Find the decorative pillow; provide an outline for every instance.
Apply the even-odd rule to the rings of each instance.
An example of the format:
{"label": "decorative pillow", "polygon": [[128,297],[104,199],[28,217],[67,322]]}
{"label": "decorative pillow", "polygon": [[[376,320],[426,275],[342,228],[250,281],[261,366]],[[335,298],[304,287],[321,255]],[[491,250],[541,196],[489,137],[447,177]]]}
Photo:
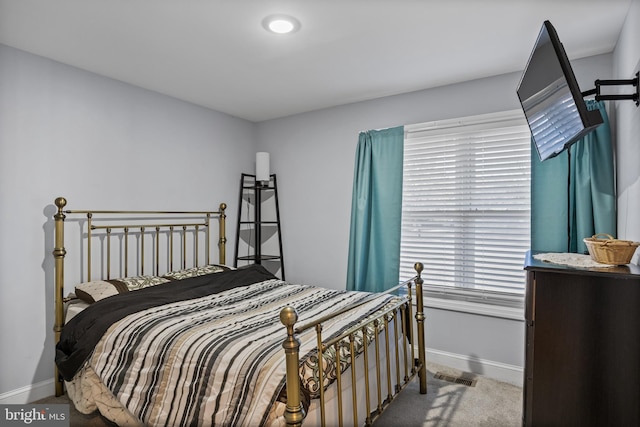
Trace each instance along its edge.
{"label": "decorative pillow", "polygon": [[75,288],[76,296],[87,303],[93,303],[111,296],[165,283],[174,280],[179,280],[233,269],[234,268],[222,265],[211,264],[206,266],[190,268],[168,273],[161,277],[155,276],[139,276],[109,280],[99,280],[82,283]]}
{"label": "decorative pillow", "polygon": [[115,295],[144,288],[147,287],[169,282],[169,280],[165,278],[154,276],[135,276],[137,277],[123,278],[112,280],[102,280],[86,282],[75,287],[76,296],[87,303],[93,303],[105,298]]}
{"label": "decorative pillow", "polygon": [[166,274],[162,277],[172,280],[180,280],[188,278],[230,270],[232,268],[225,266],[212,264],[200,267],[195,267],[172,272]]}
{"label": "decorative pillow", "polygon": [[133,291],[152,286],[156,286],[156,285],[169,282],[166,278],[154,276],[135,276],[137,277],[122,278],[115,280],[109,280],[110,283],[112,283],[120,289],[122,289],[122,285],[126,286],[127,291]]}
{"label": "decorative pillow", "polygon": [[[97,281],[92,281],[80,284],[75,287],[75,293],[78,298],[90,304],[100,300],[124,292],[111,282],[99,280]],[[125,287],[124,293],[127,291]]]}

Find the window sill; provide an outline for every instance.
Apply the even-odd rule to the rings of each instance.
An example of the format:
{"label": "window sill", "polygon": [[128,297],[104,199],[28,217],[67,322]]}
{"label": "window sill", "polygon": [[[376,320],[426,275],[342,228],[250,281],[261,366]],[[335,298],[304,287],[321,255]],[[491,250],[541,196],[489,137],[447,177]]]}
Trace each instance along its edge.
{"label": "window sill", "polygon": [[524,295],[520,295],[511,293],[482,290],[478,290],[432,285],[424,285],[423,290],[423,303],[425,307],[458,312],[506,319],[520,321],[524,321]]}
{"label": "window sill", "polygon": [[451,311],[455,311],[470,314],[480,315],[507,319],[511,320],[524,321],[524,310],[523,306],[517,307],[506,306],[492,303],[488,301],[486,302],[465,301],[438,296],[434,297],[428,295],[424,297],[424,307]]}

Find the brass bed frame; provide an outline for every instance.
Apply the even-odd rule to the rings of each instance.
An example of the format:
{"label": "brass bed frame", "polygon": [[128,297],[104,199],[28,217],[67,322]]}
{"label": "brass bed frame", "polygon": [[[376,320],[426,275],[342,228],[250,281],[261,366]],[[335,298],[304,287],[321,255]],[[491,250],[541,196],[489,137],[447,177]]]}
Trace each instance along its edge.
{"label": "brass bed frame", "polygon": [[[364,344],[363,351],[364,365],[365,399],[366,407],[364,425],[369,427],[398,394],[417,374],[421,394],[427,394],[426,359],[424,333],[423,280],[421,276],[423,264],[418,262],[414,266],[416,276],[384,292],[390,294],[406,288],[406,297],[386,308],[364,324],[360,324],[325,342],[322,337],[322,324],[335,316],[343,315],[358,306],[367,302],[366,300],[329,314],[315,321],[295,327],[298,316],[294,307],[284,307],[280,314],[280,319],[287,329],[287,337],[283,343],[286,356],[286,383],[287,401],[284,416],[287,426],[301,426],[306,414],[300,399],[300,385],[298,368],[300,341],[296,335],[312,328],[316,330],[318,359],[322,361],[322,354],[333,347],[337,356],[340,346],[348,342],[352,385],[356,382],[356,353],[353,348],[358,331],[366,337],[366,328],[372,324],[374,328],[374,350],[377,404],[374,411],[371,407],[369,367],[369,347]],[[341,369],[336,369],[338,421],[340,427],[345,424],[355,426],[361,425],[357,410],[357,388],[352,386],[352,419],[349,423],[344,419],[343,410]],[[324,395],[324,387],[319,386],[320,418],[322,427],[327,426]],[[396,344],[392,355],[390,343],[392,329],[396,339],[401,336],[402,355]],[[381,369],[386,369],[387,394],[384,398],[381,383]],[[415,326],[412,321],[407,328],[407,319],[413,320],[413,300],[412,285],[415,285],[415,301],[416,305]],[[384,339],[385,363],[381,363],[379,339]],[[391,361],[394,357],[396,386],[393,390],[391,384],[392,376]],[[323,363],[318,363],[319,384],[323,384]],[[404,376],[401,376],[400,361],[403,360]],[[414,357],[416,344],[418,356]],[[394,326],[390,328],[391,320]]]}
{"label": "brass bed frame", "polygon": [[[179,240],[178,256],[180,268],[198,267],[203,257],[205,265],[210,263],[211,251],[211,220],[217,218],[219,223],[218,242],[218,260],[220,264],[226,264],[226,203],[220,203],[218,211],[66,210],[67,200],[61,196],[54,200],[57,211],[54,216],[54,284],[55,320],[54,324],[55,344],[59,342],[65,319],[65,304],[75,297],[65,297],[64,283],[66,250],[64,241],[65,231],[65,219],[76,219],[80,229],[80,259],[81,281],[91,281],[96,260],[92,253],[92,240],[98,239],[98,250],[102,252],[98,264],[104,278],[108,280],[112,273],[112,252],[118,252],[119,277],[126,277],[133,268],[138,276],[145,273],[145,259],[151,259],[153,274],[158,275],[174,270],[174,240]],[[359,303],[306,325],[296,326],[297,314],[294,307],[284,307],[280,314],[280,320],[287,330],[283,344],[286,360],[286,384],[287,400],[284,416],[287,426],[301,426],[306,414],[300,399],[299,355],[300,341],[297,335],[312,328],[316,331],[318,355],[333,347],[338,355],[340,345],[349,342],[351,347],[351,366],[355,368],[354,340],[357,333],[372,325],[375,330],[375,353],[372,358],[376,363],[377,403],[373,411],[370,406],[370,379],[367,367],[369,363],[368,346],[364,346],[366,409],[365,425],[370,425],[403,388],[417,375],[420,383],[420,393],[427,393],[424,329],[422,263],[416,263],[414,267],[417,273],[415,277],[386,292],[390,293],[406,288],[405,296],[364,325],[359,325],[323,344],[322,324],[336,315],[342,315],[367,301]],[[343,425],[342,381],[340,368],[336,372],[338,414],[340,426]],[[55,366],[55,396],[64,395],[64,384]],[[395,331],[396,342],[402,333],[402,351],[395,346],[395,352],[390,350],[390,329]],[[356,387],[352,387],[353,425],[358,425]],[[321,425],[325,425],[324,389],[319,387]],[[386,366],[381,366],[379,339],[384,341]],[[389,359],[395,355],[395,389],[391,387],[392,372]],[[381,387],[381,377],[385,368],[387,381],[386,398]],[[134,240],[135,254],[129,254],[130,238]],[[151,240],[151,248],[145,256],[145,241]],[[319,363],[320,384],[323,378],[322,363]],[[352,383],[355,383],[355,369],[351,369]],[[117,248],[112,248],[111,242],[115,237]],[[404,376],[400,371],[401,360],[404,367]],[[415,321],[410,321],[411,327],[406,327],[408,318]],[[413,285],[415,285],[415,302],[413,298]],[[203,233],[204,239],[197,238]],[[204,256],[199,251],[203,248]]]}

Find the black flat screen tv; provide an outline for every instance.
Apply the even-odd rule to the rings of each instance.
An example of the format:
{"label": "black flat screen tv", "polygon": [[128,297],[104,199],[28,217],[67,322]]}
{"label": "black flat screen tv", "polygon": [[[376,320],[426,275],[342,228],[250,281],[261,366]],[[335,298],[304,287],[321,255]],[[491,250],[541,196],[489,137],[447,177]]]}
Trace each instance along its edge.
{"label": "black flat screen tv", "polygon": [[602,118],[598,110],[588,111],[568,58],[555,29],[549,21],[544,22],[517,88],[517,93],[531,132],[541,162],[557,155],[602,123]]}

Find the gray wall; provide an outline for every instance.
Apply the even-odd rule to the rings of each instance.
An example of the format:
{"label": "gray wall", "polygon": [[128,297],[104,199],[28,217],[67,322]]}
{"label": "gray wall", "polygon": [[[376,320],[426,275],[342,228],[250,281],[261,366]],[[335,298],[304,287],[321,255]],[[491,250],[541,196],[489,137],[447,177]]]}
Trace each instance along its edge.
{"label": "gray wall", "polygon": [[[0,237],[0,393],[6,403],[16,393],[52,379],[53,363],[52,203],[55,196],[66,196],[72,209],[101,207],[148,208],[161,204],[158,208],[210,208],[225,200],[229,205],[229,236],[233,237],[239,173],[252,171],[255,150],[270,151],[273,171],[278,177],[288,280],[341,289],[345,287],[348,234],[355,149],[359,131],[518,108],[515,89],[520,73],[515,73],[253,124],[0,45]],[[483,370],[473,360],[488,361],[496,365],[522,366],[524,332],[522,321],[431,308],[427,313],[427,344],[432,354],[457,357],[472,370]],[[618,141],[619,236],[640,241],[639,204],[640,112],[631,102],[610,104]],[[604,55],[572,62],[584,91],[598,78],[630,78],[640,66],[640,13],[639,0],[635,0],[614,55]],[[234,247],[230,238],[229,253]]]}
{"label": "gray wall", "polygon": [[[259,123],[257,127],[260,151],[270,151],[272,168],[278,177],[287,279],[300,282],[314,282],[322,286],[341,289],[345,288],[355,148],[361,131],[521,108],[515,90],[521,76],[518,72],[442,87],[322,110]],[[523,367],[524,349],[524,325],[521,320],[505,319],[430,308],[427,313],[427,346],[440,362],[448,358],[449,365],[475,371],[490,368],[479,366],[483,362],[512,371]],[[590,89],[595,79],[612,74],[612,54],[573,61],[573,67],[581,87]],[[438,268],[427,260],[419,260],[425,263],[425,274]],[[521,373],[515,372],[516,381],[521,380]],[[512,380],[513,373],[501,379]]]}
{"label": "gray wall", "polygon": [[[66,196],[69,209],[216,209],[221,201],[229,204],[228,218],[234,219],[240,171],[252,169],[255,146],[255,129],[252,123],[96,75],[11,48],[0,45],[0,237],[0,394],[53,378],[53,227],[54,197]],[[229,236],[235,236],[235,221],[229,221]],[[73,240],[66,241],[69,257],[73,256]],[[68,271],[67,283],[73,283],[73,272]]]}
{"label": "gray wall", "polygon": [[[640,110],[631,100],[612,103],[615,113],[616,121],[614,128],[617,135],[617,151],[616,155],[617,169],[618,221],[618,238],[640,241],[640,183]],[[627,16],[626,21],[614,52],[614,63],[615,79],[625,79],[634,78],[636,73],[640,70],[640,0],[634,0]],[[621,93],[629,93],[634,89],[628,86],[621,89]],[[633,262],[638,263],[639,251],[636,252]]]}

